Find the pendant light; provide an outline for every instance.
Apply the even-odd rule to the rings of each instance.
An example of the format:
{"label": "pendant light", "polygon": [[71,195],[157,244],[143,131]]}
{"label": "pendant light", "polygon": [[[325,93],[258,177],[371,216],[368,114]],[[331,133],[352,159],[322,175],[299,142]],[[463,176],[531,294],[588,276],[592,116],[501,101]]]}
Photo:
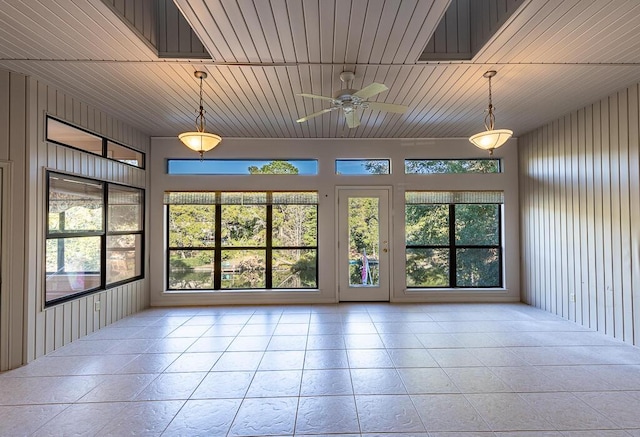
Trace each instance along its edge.
{"label": "pendant light", "polygon": [[216,147],[221,141],[221,137],[215,134],[205,132],[206,125],[205,114],[206,112],[203,106],[203,80],[207,77],[207,73],[203,71],[195,71],[194,74],[196,78],[200,79],[199,106],[198,114],[195,120],[196,131],[186,132],[179,135],[178,138],[189,148],[199,153],[202,160],[204,153]]}
{"label": "pendant light", "polygon": [[484,122],[486,131],[474,135],[469,138],[469,141],[477,147],[484,150],[488,150],[491,156],[495,148],[501,147],[513,134],[513,131],[506,129],[494,129],[495,120],[494,109],[492,103],[491,80],[497,73],[495,70],[491,70],[484,73],[483,77],[488,78],[489,82],[489,103],[487,115],[485,117]]}

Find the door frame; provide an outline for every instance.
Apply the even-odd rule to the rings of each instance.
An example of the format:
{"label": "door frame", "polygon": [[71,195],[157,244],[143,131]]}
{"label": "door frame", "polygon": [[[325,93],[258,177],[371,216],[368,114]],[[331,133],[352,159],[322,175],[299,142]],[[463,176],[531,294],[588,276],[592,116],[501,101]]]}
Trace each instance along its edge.
{"label": "door frame", "polygon": [[[335,212],[334,216],[335,222],[335,242],[334,246],[335,260],[335,272],[336,302],[357,302],[360,300],[349,299],[341,300],[341,278],[340,253],[339,242],[341,229],[340,228],[340,210],[339,203],[341,191],[364,191],[368,190],[377,191],[387,191],[387,244],[389,250],[387,264],[388,294],[384,300],[377,300],[381,302],[391,302],[393,294],[392,285],[393,287],[393,248],[393,186],[389,185],[337,185],[335,188]],[[367,301],[366,299],[361,301]]]}

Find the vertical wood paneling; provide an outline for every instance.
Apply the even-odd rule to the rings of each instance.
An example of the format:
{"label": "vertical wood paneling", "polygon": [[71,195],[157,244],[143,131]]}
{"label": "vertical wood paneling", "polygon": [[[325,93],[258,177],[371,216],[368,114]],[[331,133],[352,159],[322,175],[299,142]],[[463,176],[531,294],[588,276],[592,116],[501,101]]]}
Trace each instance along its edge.
{"label": "vertical wood paneling", "polygon": [[44,353],[49,353],[55,350],[55,334],[56,330],[55,323],[55,310],[51,310],[44,313],[45,317],[45,328],[43,332],[38,332],[37,335],[42,335],[45,339],[45,349]]}
{"label": "vertical wood paneling", "polygon": [[0,96],[3,96],[0,100],[0,159],[8,161],[10,144],[9,140],[10,124],[10,111],[11,113],[10,100],[8,97],[10,93],[10,74],[8,71],[0,70]]}
{"label": "vertical wood paneling", "polygon": [[603,245],[604,249],[603,262],[603,273],[605,288],[605,308],[604,331],[607,335],[613,333],[614,326],[613,313],[613,284],[612,245],[612,224],[611,201],[612,190],[611,181],[611,154],[609,115],[609,99],[606,99],[601,102],[601,158],[602,183],[603,225]]}
{"label": "vertical wood paneling", "polygon": [[609,261],[604,259],[604,204],[603,188],[604,182],[603,178],[602,163],[603,156],[602,147],[602,141],[603,135],[601,121],[601,113],[603,109],[601,102],[597,102],[594,106],[594,110],[592,124],[594,128],[593,146],[594,166],[595,220],[595,241],[594,239],[596,264],[595,268],[596,276],[596,302],[597,320],[595,328],[602,333],[605,329],[606,307],[605,293],[606,287],[604,268],[604,263]]}
{"label": "vertical wood paneling", "polygon": [[172,0],[159,0],[157,8],[157,28],[158,34],[156,46],[160,57],[210,58],[208,54],[203,45],[184,17],[180,12]]}
{"label": "vertical wood paneling", "polygon": [[74,300],[71,304],[71,314],[69,315],[71,318],[71,332],[69,342],[77,340],[80,336],[80,325],[81,327],[80,318],[80,301]]}
{"label": "vertical wood paneling", "polygon": [[573,231],[572,239],[570,245],[573,249],[573,254],[568,255],[567,260],[573,271],[573,285],[570,290],[575,300],[574,307],[575,315],[573,321],[583,325],[588,318],[585,319],[585,296],[581,291],[586,283],[581,276],[581,270],[584,266],[585,259],[581,252],[582,243],[586,243],[585,223],[581,219],[585,214],[584,207],[586,203],[580,203],[586,193],[585,187],[581,182],[581,170],[585,167],[579,158],[584,158],[584,110],[579,110],[576,115],[575,120],[572,124],[571,136],[572,140],[569,154],[571,161],[571,175],[570,179],[571,189],[569,196],[571,204],[571,227],[569,232]]}
{"label": "vertical wood paneling", "polygon": [[581,288],[588,293],[588,327],[592,329],[597,329],[597,305],[596,282],[596,274],[597,268],[596,257],[592,255],[596,253],[595,236],[595,194],[594,187],[595,173],[594,169],[593,128],[593,106],[587,106],[585,112],[585,144],[586,148],[585,155],[586,159],[585,172],[587,205],[586,203],[587,235],[587,246],[582,250],[586,250],[585,256],[588,260],[588,283]]}
{"label": "vertical wood paneling", "polygon": [[622,290],[632,290],[631,281],[632,268],[631,265],[631,245],[627,243],[631,240],[631,206],[629,174],[629,118],[628,97],[627,93],[620,93],[618,103],[619,159],[620,215],[621,225],[620,229],[621,251],[621,260],[620,271],[622,276],[621,281],[621,303],[623,310],[622,331],[622,338],[627,341],[633,338],[633,322],[632,318],[628,316],[631,306],[632,293],[623,293]]}
{"label": "vertical wood paneling", "polygon": [[[16,74],[0,70],[0,159],[13,161],[15,170],[11,186],[14,203],[11,207],[13,219],[11,254],[12,264],[7,284],[11,291],[6,300],[3,293],[2,309],[11,309],[11,319],[2,320],[0,335],[2,346],[1,370],[18,366],[54,350],[127,315],[140,310],[149,302],[147,279],[44,309],[44,267],[45,195],[44,168],[124,183],[131,182],[140,187],[146,187],[146,171],[46,142],[43,135],[47,113],[147,152],[149,138],[121,122],[74,99],[39,81]],[[105,303],[107,311],[95,312],[94,306],[97,299]],[[12,331],[12,337],[7,349],[5,331]],[[136,294],[125,302],[131,293]]]}
{"label": "vertical wood paneling", "polygon": [[[493,35],[507,20],[510,16],[520,5],[522,1],[510,1],[505,4],[503,0],[470,0],[470,16],[475,18],[470,20],[471,49],[474,56]],[[481,19],[474,19],[479,16]]]}
{"label": "vertical wood paneling", "polygon": [[640,213],[640,152],[637,146],[640,142],[640,97],[639,95],[640,87],[636,85],[630,88],[628,96],[628,107],[629,115],[628,119],[629,135],[629,171],[630,181],[629,185],[630,195],[630,216],[632,225],[630,230],[631,252],[631,284],[632,292],[629,298],[629,308],[635,316],[630,319],[633,324],[633,338],[636,345],[640,340],[640,324],[637,319],[637,315],[640,314],[640,228],[637,224]]}
{"label": "vertical wood paneling", "polygon": [[[27,95],[27,82],[24,76],[0,70],[0,159],[12,162],[3,168],[3,226],[2,233],[2,266],[2,290],[0,297],[0,371],[19,365],[23,360],[25,349],[22,339],[25,334],[25,302],[23,292],[24,264],[27,255],[21,236],[26,229],[24,204],[22,200],[28,187],[25,186],[24,172],[26,157],[25,145],[28,136],[27,129],[29,117]],[[9,173],[9,166],[13,167]]]}
{"label": "vertical wood paneling", "polygon": [[640,102],[637,84],[519,137],[520,155],[522,262],[522,298],[531,304],[626,342],[638,345],[638,327],[640,323],[639,287],[640,283],[640,231],[637,225],[640,219],[640,161],[639,126]]}
{"label": "vertical wood paneling", "polygon": [[132,28],[152,46],[156,46],[157,42],[155,38],[156,33],[155,29],[156,25],[157,9],[155,0],[103,0],[103,2],[109,6]]}
{"label": "vertical wood paneling", "polygon": [[470,17],[470,0],[452,0],[446,12],[436,28],[425,49],[421,55],[419,60],[444,59],[471,59],[472,55],[471,50],[471,44],[472,38],[470,33],[472,29]]}
{"label": "vertical wood paneling", "polygon": [[[621,188],[620,171],[620,150],[618,124],[619,117],[618,106],[618,94],[610,96],[609,103],[610,154],[610,187],[611,211],[612,259],[620,260],[620,263],[612,263],[611,281],[612,291],[612,310],[619,307],[622,308],[622,276],[621,267],[623,263],[621,255],[622,251],[621,230],[621,211],[620,192]],[[624,317],[618,317],[612,316],[613,320],[613,327],[615,336],[623,337],[623,321]]]}

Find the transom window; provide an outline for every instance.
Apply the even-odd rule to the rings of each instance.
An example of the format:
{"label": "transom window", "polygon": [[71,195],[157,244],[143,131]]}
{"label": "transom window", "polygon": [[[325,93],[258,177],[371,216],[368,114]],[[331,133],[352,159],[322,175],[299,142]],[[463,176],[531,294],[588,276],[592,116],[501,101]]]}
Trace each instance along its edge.
{"label": "transom window", "polygon": [[387,175],[391,173],[390,159],[337,159],[335,162],[335,173],[338,175]]}
{"label": "transom window", "polygon": [[46,130],[45,135],[47,141],[91,153],[112,160],[124,163],[136,167],[145,168],[145,154],[134,149],[117,143],[102,136],[74,126],[66,122],[61,121],[47,115],[46,122]]}
{"label": "transom window", "polygon": [[316,192],[165,192],[165,199],[167,218],[167,289],[174,290],[294,289],[310,289],[318,287],[317,268],[317,224],[318,200]]}
{"label": "transom window", "polygon": [[173,175],[288,175],[318,175],[318,161],[314,159],[297,159],[275,160],[253,159],[167,159],[167,173]]}
{"label": "transom window", "polygon": [[486,288],[502,286],[501,211],[503,200],[503,192],[438,192],[414,191],[405,193],[406,275],[407,288]]}
{"label": "transom window", "polygon": [[499,173],[502,171],[500,159],[484,158],[480,159],[405,159],[405,174],[429,174],[474,173]]}

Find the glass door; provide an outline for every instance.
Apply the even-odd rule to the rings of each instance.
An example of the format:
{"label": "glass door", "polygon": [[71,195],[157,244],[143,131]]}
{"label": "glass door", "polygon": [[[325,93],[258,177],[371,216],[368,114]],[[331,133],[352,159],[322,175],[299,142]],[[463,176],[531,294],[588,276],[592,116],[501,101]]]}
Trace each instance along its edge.
{"label": "glass door", "polygon": [[338,188],[338,249],[339,301],[389,301],[390,293],[390,257],[389,206],[390,188],[366,188],[362,189]]}

